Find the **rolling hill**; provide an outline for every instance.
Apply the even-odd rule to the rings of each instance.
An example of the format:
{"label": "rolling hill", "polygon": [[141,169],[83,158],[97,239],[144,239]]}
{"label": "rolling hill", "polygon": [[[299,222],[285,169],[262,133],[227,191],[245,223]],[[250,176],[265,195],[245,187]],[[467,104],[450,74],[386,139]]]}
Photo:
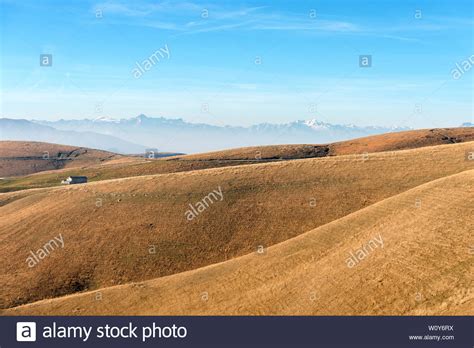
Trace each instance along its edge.
{"label": "rolling hill", "polygon": [[[206,315],[379,315],[474,314],[474,292],[472,286],[473,260],[468,247],[472,242],[471,217],[474,210],[474,169],[427,183],[353,213],[269,248],[262,254],[255,253],[207,267],[149,281],[101,289],[97,292],[86,293],[38,302],[6,311],[8,315]],[[416,200],[421,200],[422,204],[415,207]]]}
{"label": "rolling hill", "polygon": [[328,144],[316,145],[307,144],[299,145],[280,145],[249,147],[198,154],[179,156],[178,158],[182,160],[252,160],[293,159],[369,153],[410,149],[428,146],[457,143],[469,141],[474,141],[474,127],[461,127],[459,128],[445,128],[414,130],[398,132],[394,132],[360,138]]}
{"label": "rolling hill", "polygon": [[5,179],[0,181],[0,192],[5,192],[31,188],[58,186],[61,180],[70,175],[87,175],[90,181],[95,181],[145,175],[160,174],[248,164],[254,164],[277,161],[342,155],[355,154],[363,155],[374,152],[399,150],[446,144],[474,141],[474,128],[464,128],[440,129],[410,131],[373,136],[336,143],[319,145],[285,145],[252,147],[192,155],[178,156],[153,160],[135,158],[134,160],[107,162],[107,167],[101,164],[81,168],[67,169],[14,178]]}
{"label": "rolling hill", "polygon": [[74,168],[94,165],[121,158],[122,156],[109,152],[87,148],[38,142],[12,141],[0,141],[0,176],[4,177],[25,175],[39,172],[64,168]]}
{"label": "rolling hill", "polygon": [[[338,156],[242,166],[110,180],[75,186],[29,190],[0,194],[0,232],[1,250],[0,269],[1,307],[6,308],[38,300],[135,281],[141,281],[195,269],[234,258],[279,243],[336,220],[390,197],[428,182],[474,168],[473,163],[467,159],[467,153],[473,150],[473,142],[371,154],[367,156],[355,155]],[[57,250],[32,269],[28,268],[25,260],[31,250],[41,246],[59,233],[64,236],[65,244],[64,250]],[[187,210],[219,187],[224,195],[192,221],[187,220]]]}

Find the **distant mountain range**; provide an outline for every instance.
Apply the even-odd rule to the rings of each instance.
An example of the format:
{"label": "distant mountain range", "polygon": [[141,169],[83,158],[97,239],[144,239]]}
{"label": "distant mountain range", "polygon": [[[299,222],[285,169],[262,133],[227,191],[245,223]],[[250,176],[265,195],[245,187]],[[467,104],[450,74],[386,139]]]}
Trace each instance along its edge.
{"label": "distant mountain range", "polygon": [[137,144],[141,144],[148,148],[156,148],[160,151],[195,153],[239,147],[260,145],[310,143],[323,143],[394,131],[408,130],[405,128],[361,127],[353,125],[335,125],[315,120],[303,121],[304,120],[283,124],[273,124],[267,123],[259,124],[249,127],[219,126],[200,123],[188,123],[181,119],[168,119],[163,117],[153,118],[142,114],[136,117],[118,120],[109,118],[87,119],[80,120],[36,121],[37,123],[55,128],[64,131],[93,132],[113,136]]}
{"label": "distant mountain range", "polygon": [[264,123],[248,127],[220,126],[204,124],[189,123],[181,119],[168,119],[163,117],[153,118],[142,114],[133,118],[123,119],[116,119],[103,117],[94,119],[45,121],[35,121],[4,119],[0,119],[0,140],[32,140],[83,146],[123,153],[138,153],[143,152],[147,149],[157,149],[158,151],[194,153],[248,146],[280,144],[325,143],[384,133],[401,131],[411,129],[406,127],[362,127],[351,124],[345,125],[330,124],[316,120],[301,120],[284,124],[276,124]]}

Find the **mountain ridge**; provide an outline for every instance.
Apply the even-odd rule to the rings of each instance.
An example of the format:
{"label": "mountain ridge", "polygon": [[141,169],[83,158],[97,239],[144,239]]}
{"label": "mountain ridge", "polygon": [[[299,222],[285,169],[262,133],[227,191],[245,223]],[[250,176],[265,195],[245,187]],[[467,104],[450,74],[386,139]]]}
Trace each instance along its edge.
{"label": "mountain ridge", "polygon": [[39,124],[56,128],[60,130],[92,131],[102,134],[112,135],[130,142],[141,144],[149,148],[155,148],[165,151],[188,153],[196,153],[250,146],[285,144],[316,143],[325,143],[396,131],[408,130],[411,128],[403,127],[358,126],[352,124],[332,124],[315,119],[295,121],[281,124],[267,123],[260,123],[246,127],[226,125],[221,126],[203,123],[192,123],[179,118],[173,119],[162,117],[151,117],[141,114],[135,117],[118,119],[104,116],[93,119],[87,119],[48,121],[33,121]]}
{"label": "mountain ridge", "polygon": [[[117,119],[106,116],[101,116],[94,119],[85,118],[68,120],[60,119],[55,121],[37,120],[26,120],[0,119],[0,129],[13,128],[6,123],[16,123],[17,131],[12,134],[1,135],[0,140],[21,140],[42,141],[77,145],[125,154],[136,153],[142,153],[149,149],[162,152],[175,152],[191,154],[254,146],[285,144],[315,144],[330,143],[381,134],[411,130],[413,128],[397,126],[360,126],[353,124],[333,124],[316,119],[300,120],[284,123],[262,123],[246,126],[217,125],[202,123],[192,123],[179,118],[151,117],[141,114],[134,117]],[[31,135],[31,129],[35,126],[49,128],[40,128]],[[461,126],[470,127],[468,122]]]}
{"label": "mountain ridge", "polygon": [[31,121],[24,119],[18,119],[0,118],[0,141],[30,141],[60,144],[72,146],[83,147],[118,153],[135,153],[144,152],[146,148],[144,146],[133,143],[108,134],[102,134],[91,131],[78,131],[74,129],[66,130],[58,129],[49,125]]}

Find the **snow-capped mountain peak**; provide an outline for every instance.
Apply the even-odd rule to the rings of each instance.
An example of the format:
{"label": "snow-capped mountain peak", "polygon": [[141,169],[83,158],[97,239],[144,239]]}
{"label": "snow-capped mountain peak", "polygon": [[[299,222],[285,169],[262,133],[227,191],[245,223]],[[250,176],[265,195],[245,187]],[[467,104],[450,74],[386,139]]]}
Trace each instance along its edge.
{"label": "snow-capped mountain peak", "polygon": [[[35,123],[46,125],[62,131],[91,132],[117,137],[130,143],[142,145],[147,148],[157,148],[163,151],[190,153],[212,151],[229,148],[264,145],[306,143],[310,144],[321,143],[326,143],[394,131],[407,130],[407,127],[394,129],[380,126],[364,126],[337,124],[328,123],[318,119],[301,120],[285,123],[263,123],[250,126],[220,126],[201,123],[191,123],[179,118],[151,117],[142,114],[129,118],[115,119],[108,117],[100,117],[93,120],[89,119],[49,121],[36,121]],[[93,143],[88,147],[94,147]]]}
{"label": "snow-capped mountain peak", "polygon": [[101,116],[94,119],[93,122],[103,122],[114,123],[118,123],[121,121],[110,117],[102,116]]}
{"label": "snow-capped mountain peak", "polygon": [[329,125],[321,121],[319,121],[315,119],[313,119],[309,120],[303,121],[303,125],[304,124],[310,128],[317,130],[327,129]]}

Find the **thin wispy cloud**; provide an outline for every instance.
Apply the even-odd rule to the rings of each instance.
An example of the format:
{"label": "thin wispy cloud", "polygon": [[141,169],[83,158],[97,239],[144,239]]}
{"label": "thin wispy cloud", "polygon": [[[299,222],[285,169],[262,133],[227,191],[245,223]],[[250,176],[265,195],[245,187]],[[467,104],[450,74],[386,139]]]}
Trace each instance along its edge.
{"label": "thin wispy cloud", "polygon": [[163,2],[159,4],[115,2],[105,2],[94,5],[93,11],[102,11],[107,18],[111,18],[111,23],[121,23],[120,18],[132,21],[130,25],[138,25],[181,32],[189,34],[236,29],[247,30],[273,30],[304,31],[351,32],[360,31],[358,25],[346,21],[322,19],[315,20],[310,17],[310,13],[293,14],[291,15],[278,13],[270,10],[267,6],[233,8],[221,6],[191,3],[192,2]]}
{"label": "thin wispy cloud", "polygon": [[[423,118],[419,118],[420,127],[431,117],[457,124],[472,117],[472,70],[466,71],[458,81],[452,78],[452,71],[472,54],[472,19],[465,7],[442,4],[432,7],[427,3],[388,2],[386,6],[367,0],[356,8],[345,1],[325,2],[300,2],[185,0],[168,1],[150,0],[89,0],[60,3],[54,0],[43,0],[40,5],[36,0],[11,1],[0,0],[5,3],[2,21],[11,34],[4,37],[2,86],[3,110],[5,116],[40,114],[46,118],[71,117],[79,111],[85,115],[94,115],[97,102],[104,102],[104,109],[114,117],[142,113],[176,115],[186,118],[205,117],[201,111],[202,103],[208,103],[213,113],[238,124],[243,115],[263,122],[277,118],[285,122],[308,114],[309,105],[315,103],[329,119],[341,120],[357,117],[363,122],[381,124],[391,121],[407,110],[411,111],[415,104],[423,103]],[[169,47],[172,59],[157,65],[137,81],[131,71],[165,43]],[[53,67],[39,67],[38,56],[43,53],[53,55]],[[360,68],[360,56],[371,56],[371,68]]]}
{"label": "thin wispy cloud", "polygon": [[107,1],[98,3],[93,6],[93,11],[100,10],[112,14],[133,17],[144,17],[161,14],[172,13],[176,13],[179,11],[187,12],[192,11],[200,11],[203,7],[191,2],[178,2],[180,1],[173,2],[165,1],[157,3],[153,3],[137,1],[133,2]]}
{"label": "thin wispy cloud", "polygon": [[[299,13],[280,13],[267,6],[244,7],[182,1],[164,1],[159,3],[115,1],[108,1],[93,5],[93,11],[101,10],[110,19],[110,23],[123,24],[124,19],[130,25],[143,26],[177,32],[181,35],[233,30],[258,31],[297,31],[317,33],[347,33],[373,36],[393,40],[412,42],[419,42],[417,38],[406,36],[399,33],[407,33],[445,30],[473,25],[472,19],[448,17],[431,17],[427,15],[421,20],[415,21],[408,17],[406,23],[376,24],[367,24],[362,21],[358,22],[341,18],[335,18],[327,14],[321,14],[315,10],[310,8],[305,12]],[[316,11],[312,17],[311,11]]]}

